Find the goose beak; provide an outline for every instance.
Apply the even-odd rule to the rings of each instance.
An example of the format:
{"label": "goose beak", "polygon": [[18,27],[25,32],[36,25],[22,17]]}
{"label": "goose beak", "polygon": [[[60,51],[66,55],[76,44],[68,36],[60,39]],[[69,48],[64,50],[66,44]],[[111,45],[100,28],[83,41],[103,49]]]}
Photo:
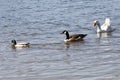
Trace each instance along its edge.
{"label": "goose beak", "polygon": [[59,33],[61,34],[65,34],[64,30],[63,32]]}
{"label": "goose beak", "polygon": [[96,27],[96,22],[93,22],[93,26]]}

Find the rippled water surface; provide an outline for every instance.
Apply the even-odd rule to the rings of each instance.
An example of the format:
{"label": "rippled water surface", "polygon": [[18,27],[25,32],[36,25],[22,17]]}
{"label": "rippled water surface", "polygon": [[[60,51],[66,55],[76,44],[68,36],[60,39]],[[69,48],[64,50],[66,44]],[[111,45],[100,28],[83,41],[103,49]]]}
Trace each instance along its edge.
{"label": "rippled water surface", "polygon": [[[119,80],[120,78],[120,21],[120,0],[0,0],[0,57],[0,80]],[[96,34],[95,29],[92,24],[94,20],[99,20],[102,25],[106,17],[110,17],[112,27],[116,29],[114,32],[110,33]],[[65,44],[63,40],[65,39],[65,35],[59,34],[64,30],[69,30],[70,34],[75,33],[83,33],[88,34],[83,41]],[[31,43],[30,48],[18,49],[11,49],[11,40],[14,39],[20,42],[25,41]]]}

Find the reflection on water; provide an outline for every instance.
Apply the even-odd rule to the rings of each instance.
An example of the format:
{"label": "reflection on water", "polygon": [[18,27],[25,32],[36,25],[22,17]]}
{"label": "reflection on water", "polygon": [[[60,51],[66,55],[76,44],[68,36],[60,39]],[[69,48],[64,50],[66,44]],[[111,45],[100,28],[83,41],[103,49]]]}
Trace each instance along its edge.
{"label": "reflection on water", "polygon": [[66,48],[70,48],[70,46],[74,45],[78,46],[86,41],[82,40],[76,40],[78,41],[74,41],[66,42]]}
{"label": "reflection on water", "polygon": [[63,59],[66,64],[70,65],[71,64],[71,60],[70,59],[71,55],[68,53],[66,53],[64,57],[63,55]]}
{"label": "reflection on water", "polygon": [[112,32],[105,32],[103,33],[97,33],[98,38],[107,37],[105,38],[112,36]]}

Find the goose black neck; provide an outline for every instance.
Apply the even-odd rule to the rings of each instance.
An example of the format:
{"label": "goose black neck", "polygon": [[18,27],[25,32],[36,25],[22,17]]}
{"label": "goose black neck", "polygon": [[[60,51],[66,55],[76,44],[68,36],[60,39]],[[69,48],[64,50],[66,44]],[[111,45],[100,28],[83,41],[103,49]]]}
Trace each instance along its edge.
{"label": "goose black neck", "polygon": [[70,33],[66,32],[66,39],[69,39],[69,34]]}

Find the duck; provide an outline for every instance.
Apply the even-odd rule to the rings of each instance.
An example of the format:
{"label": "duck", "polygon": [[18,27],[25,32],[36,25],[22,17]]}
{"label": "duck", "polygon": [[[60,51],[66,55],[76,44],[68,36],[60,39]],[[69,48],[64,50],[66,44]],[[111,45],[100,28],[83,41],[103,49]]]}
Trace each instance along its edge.
{"label": "duck", "polygon": [[94,27],[97,27],[97,33],[106,32],[111,32],[115,29],[112,29],[111,24],[110,18],[106,18],[105,21],[106,22],[102,25],[99,24],[101,23],[97,20],[94,21],[93,24]]}
{"label": "duck", "polygon": [[84,37],[88,35],[86,34],[75,34],[69,35],[69,32],[66,30],[65,30],[60,34],[65,34],[66,35],[66,39],[63,41],[67,42],[76,41],[83,40]]}
{"label": "duck", "polygon": [[18,43],[15,41],[17,40],[13,40],[11,41],[12,45],[12,48],[28,48],[30,45],[31,44],[26,42]]}

